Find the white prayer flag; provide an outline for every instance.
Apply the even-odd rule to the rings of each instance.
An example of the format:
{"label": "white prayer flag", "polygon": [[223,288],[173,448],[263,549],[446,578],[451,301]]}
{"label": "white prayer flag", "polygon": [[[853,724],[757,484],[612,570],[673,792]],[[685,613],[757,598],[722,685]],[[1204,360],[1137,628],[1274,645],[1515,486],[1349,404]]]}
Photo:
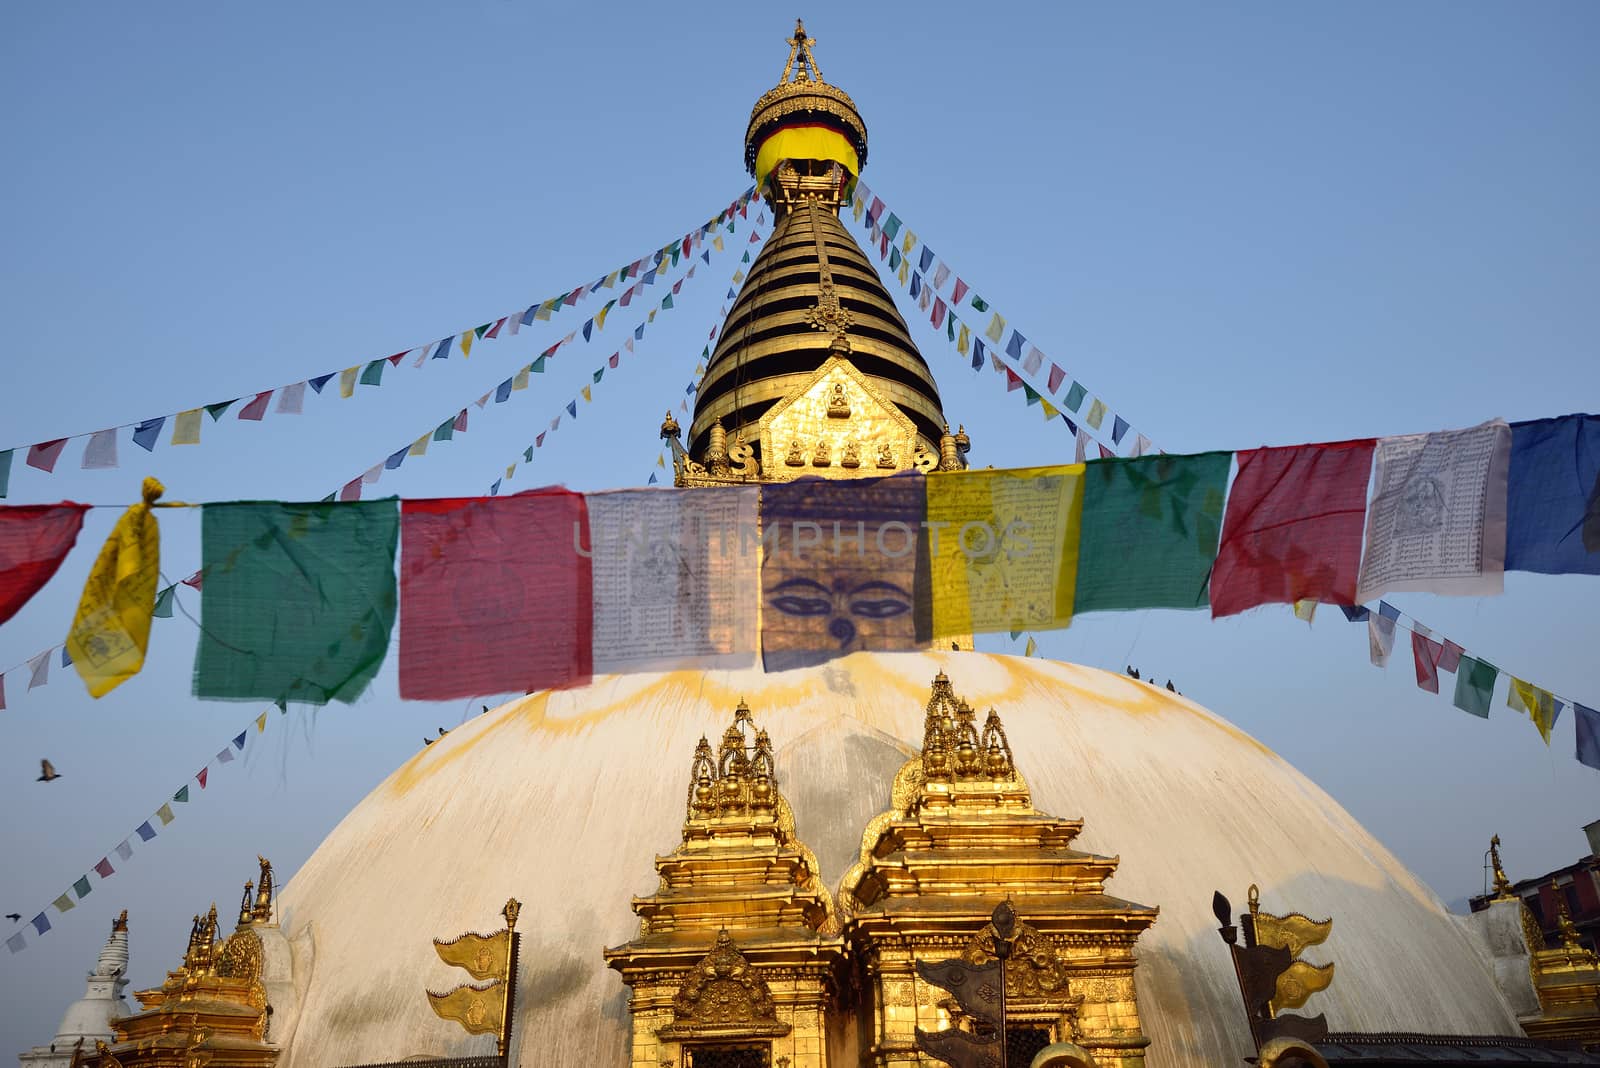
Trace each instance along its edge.
{"label": "white prayer flag", "polygon": [[300,414],[303,409],[303,401],[306,383],[302,381],[285,386],[280,392],[276,411],[280,414]]}
{"label": "white prayer flag", "polygon": [[1378,667],[1386,667],[1393,648],[1395,636],[1396,620],[1385,617],[1378,612],[1373,612],[1368,615],[1369,633],[1369,651],[1372,664]]}
{"label": "white prayer flag", "polygon": [[1084,430],[1079,429],[1076,436],[1075,453],[1075,463],[1082,463],[1086,462],[1086,456],[1087,448],[1091,440]]}
{"label": "white prayer flag", "polygon": [[938,263],[933,279],[933,285],[936,290],[941,290],[944,286],[950,275],[950,270],[942,261]]}
{"label": "white prayer flag", "polygon": [[131,859],[133,852],[129,839],[125,839],[115,847],[115,851],[120,860],[127,861]]}
{"label": "white prayer flag", "polygon": [[747,666],[754,658],[758,633],[759,565],[757,519],[757,486],[705,489],[693,494],[665,494],[644,489],[586,495],[593,555],[593,670],[597,674],[639,670]]}
{"label": "white prayer flag", "polygon": [[113,429],[95,432],[91,437],[85,449],[81,465],[82,469],[105,469],[118,467],[117,448],[117,431]]}
{"label": "white prayer flag", "polygon": [[1389,591],[1417,591],[1448,595],[1485,595],[1502,593],[1507,519],[1507,485],[1511,437],[1509,425],[1497,419],[1469,429],[1380,438],[1374,452],[1374,494],[1368,509],[1366,540],[1355,603],[1366,603]]}
{"label": "white prayer flag", "polygon": [[48,683],[50,661],[55,650],[51,649],[34,656],[27,661],[31,673],[28,688],[30,690]]}

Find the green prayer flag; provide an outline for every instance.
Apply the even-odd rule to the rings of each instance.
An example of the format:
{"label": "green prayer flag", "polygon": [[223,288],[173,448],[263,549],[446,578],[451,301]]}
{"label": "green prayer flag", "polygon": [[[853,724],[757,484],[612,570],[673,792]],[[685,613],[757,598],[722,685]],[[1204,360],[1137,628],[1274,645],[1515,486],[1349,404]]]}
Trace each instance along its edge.
{"label": "green prayer flag", "polygon": [[437,441],[445,441],[452,440],[455,420],[456,419],[452,418],[440,424],[435,430],[432,435],[432,440]]}
{"label": "green prayer flag", "polygon": [[1026,403],[1031,406],[1038,404],[1041,398],[1039,393],[1024,383],[1023,388],[1025,393]]}
{"label": "green prayer flag", "polygon": [[5,498],[8,494],[9,480],[14,450],[6,450],[0,453],[0,498]]}
{"label": "green prayer flag", "polygon": [[956,339],[956,333],[955,326],[956,320],[954,314],[947,316],[946,320],[947,326],[947,340],[953,343]]}
{"label": "green prayer flag", "polygon": [[981,296],[974,294],[971,301],[971,306],[976,310],[980,312],[988,311],[990,306]]}
{"label": "green prayer flag", "polygon": [[663,299],[661,303],[661,307],[663,310],[670,309],[674,306],[672,296],[669,292]]}
{"label": "green prayer flag", "polygon": [[1067,409],[1075,413],[1077,412],[1086,396],[1086,389],[1075,380],[1070,388],[1065,402]]}
{"label": "green prayer flag", "polygon": [[176,802],[185,803],[189,802],[189,788],[186,783],[180,790],[175,793],[172,799]]}
{"label": "green prayer flag", "polygon": [[1218,451],[1192,455],[1109,459],[1086,465],[1075,602],[1075,612],[1156,608],[1198,609],[1208,605],[1209,575],[1218,549],[1226,483],[1233,454]]}
{"label": "green prayer flag", "polygon": [[174,584],[158,592],[152,615],[157,618],[172,618],[176,587]]}
{"label": "green prayer flag", "polygon": [[382,371],[388,360],[378,359],[370,362],[364,369],[359,380],[360,384],[377,386],[381,384]]}
{"label": "green prayer flag", "polygon": [[382,666],[398,610],[394,567],[399,527],[398,501],[389,498],[329,505],[262,502],[207,504],[202,509],[202,557],[206,578],[202,593],[203,628],[196,657],[194,692],[197,697],[216,699],[287,699],[310,704],[355,700]]}
{"label": "green prayer flag", "polygon": [[88,878],[85,874],[75,881],[72,888],[76,893],[79,901],[85,898],[93,891]]}
{"label": "green prayer flag", "polygon": [[529,365],[530,369],[533,373],[544,373],[545,369],[544,365],[546,360],[545,356],[542,355]]}
{"label": "green prayer flag", "polygon": [[473,329],[477,337],[481,339],[485,333],[490,327],[492,323],[485,323]]}
{"label": "green prayer flag", "polygon": [[750,255],[748,251],[746,251],[743,256],[741,260],[742,263],[750,263]]}
{"label": "green prayer flag", "polygon": [[219,421],[222,416],[234,402],[234,400],[205,406],[206,411],[210,414],[214,422]]}
{"label": "green prayer flag", "polygon": [[534,448],[531,446],[525,450],[524,455],[525,462],[532,462]]}
{"label": "green prayer flag", "polygon": [[1458,666],[1453,702],[1456,707],[1470,714],[1487,719],[1493,691],[1499,670],[1481,659],[1463,655]]}
{"label": "green prayer flag", "polygon": [[597,384],[602,380],[605,368],[603,367],[596,370],[593,374],[593,382]]}

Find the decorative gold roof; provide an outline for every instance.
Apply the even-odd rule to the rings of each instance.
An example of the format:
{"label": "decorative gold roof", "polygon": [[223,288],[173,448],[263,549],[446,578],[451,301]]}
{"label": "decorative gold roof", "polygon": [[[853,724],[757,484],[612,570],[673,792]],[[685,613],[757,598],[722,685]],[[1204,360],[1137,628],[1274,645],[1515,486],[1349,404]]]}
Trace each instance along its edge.
{"label": "decorative gold roof", "polygon": [[789,39],[789,55],[778,84],[759,98],[753,109],[745,138],[745,163],[751,174],[755,174],[756,155],[762,140],[776,127],[792,121],[814,121],[837,128],[851,141],[863,166],[867,157],[867,131],[852,98],[841,89],[824,81],[812,49],[817,41],[806,36],[802,21],[797,19],[794,36]]}

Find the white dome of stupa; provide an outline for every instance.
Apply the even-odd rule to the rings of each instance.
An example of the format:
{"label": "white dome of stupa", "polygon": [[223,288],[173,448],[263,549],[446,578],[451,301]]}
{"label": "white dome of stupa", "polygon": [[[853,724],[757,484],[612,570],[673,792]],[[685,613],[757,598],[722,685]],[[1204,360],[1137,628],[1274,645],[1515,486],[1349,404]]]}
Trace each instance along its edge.
{"label": "white dome of stupa", "polygon": [[437,959],[430,939],[499,928],[498,909],[512,895],[523,901],[514,1063],[544,1067],[627,1065],[630,1028],[626,988],[600,954],[638,935],[630,899],[656,890],[652,859],[679,843],[690,763],[697,738],[718,733],[742,698],[773,738],[779,784],[832,890],[857,856],[865,824],[888,807],[893,775],[920,744],[930,682],[940,670],[975,708],[999,710],[1038,810],[1086,822],[1075,847],[1121,858],[1107,893],[1161,910],[1153,927],[1137,940],[1137,997],[1150,1068],[1206,1068],[1235,1062],[1252,1052],[1238,986],[1210,909],[1214,888],[1241,902],[1247,885],[1259,883],[1264,908],[1334,918],[1332,936],[1305,958],[1338,963],[1337,980],[1300,1011],[1325,1013],[1332,1030],[1521,1034],[1488,963],[1432,892],[1328,795],[1255,739],[1183,697],[1123,676],[1069,664],[971,652],[856,654],[820,667],[791,671],[674,672],[597,678],[590,686],[518,699],[473,720],[417,754],[352,810],[281,892],[281,918],[293,948],[298,1011],[274,1016],[274,1041],[287,1043],[286,1068],[303,1068],[494,1052],[491,1037],[472,1037],[430,1012],[423,989],[446,990],[467,978]]}

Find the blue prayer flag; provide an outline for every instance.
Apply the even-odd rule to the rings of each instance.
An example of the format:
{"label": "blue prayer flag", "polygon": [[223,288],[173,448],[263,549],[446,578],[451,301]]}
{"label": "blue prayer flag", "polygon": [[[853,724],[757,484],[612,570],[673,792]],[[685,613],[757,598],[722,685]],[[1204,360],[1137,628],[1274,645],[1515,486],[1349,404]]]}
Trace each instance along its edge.
{"label": "blue prayer flag", "polygon": [[530,305],[522,315],[520,319],[521,325],[527,326],[532,324],[538,305]]}
{"label": "blue prayer flag", "polygon": [[42,935],[51,929],[51,925],[45,913],[41,911],[31,922],[38,934]]}
{"label": "blue prayer flag", "polygon": [[1397,620],[1401,614],[1399,609],[1385,601],[1380,600],[1379,607],[1379,615],[1383,618],[1391,620]]}
{"label": "blue prayer flag", "polygon": [[1600,415],[1575,414],[1512,424],[1512,443],[1509,463],[1505,568],[1549,574],[1600,574]]}
{"label": "blue prayer flag", "polygon": [[405,457],[409,451],[409,445],[398,450],[387,458],[384,465],[386,470],[394,470],[399,468],[402,464]]}
{"label": "blue prayer flag", "polygon": [[918,297],[921,291],[922,285],[922,278],[920,274],[913,272],[910,279],[909,294],[912,298]]}
{"label": "blue prayer flag", "polygon": [[1600,712],[1578,703],[1574,702],[1577,759],[1587,766],[1600,770]]}
{"label": "blue prayer flag", "polygon": [[985,351],[982,341],[975,339],[973,341],[972,370],[977,371],[982,370],[984,363]]}
{"label": "blue prayer flag", "polygon": [[648,484],[652,485],[657,484],[658,481],[656,473],[652,472],[648,480]]}
{"label": "blue prayer flag", "polygon": [[1114,417],[1114,423],[1112,435],[1114,444],[1119,444],[1129,428],[1129,424],[1119,415]]}
{"label": "blue prayer flag", "polygon": [[577,410],[576,399],[567,403],[567,410],[570,416],[575,419],[576,417],[576,408]]}
{"label": "blue prayer flag", "polygon": [[496,389],[494,397],[496,403],[502,403],[508,400],[512,391],[513,384],[513,380],[508,378],[501,383]]}
{"label": "blue prayer flag", "polygon": [[1063,412],[1059,414],[1071,433],[1076,437],[1079,431],[1077,425]]}
{"label": "blue prayer flag", "polygon": [[634,334],[635,340],[642,340],[644,333],[646,324],[640,323],[635,330]]}
{"label": "blue prayer flag", "polygon": [[646,284],[654,284],[658,272],[656,268],[653,268],[644,274],[642,281]]}
{"label": "blue prayer flag", "polygon": [[156,832],[149,821],[145,821],[135,831],[143,841],[149,841],[156,837]]}
{"label": "blue prayer flag", "polygon": [[490,496],[497,496],[500,488],[502,480],[497,478],[490,488]]}
{"label": "blue prayer flag", "polygon": [[73,660],[67,647],[63,645],[61,653],[61,665],[63,668],[72,666]]}
{"label": "blue prayer flag", "polygon": [[1365,622],[1370,617],[1370,610],[1363,606],[1348,606],[1340,605],[1340,609],[1350,623]]}
{"label": "blue prayer flag", "polygon": [[925,246],[923,246],[919,261],[919,268],[924,274],[928,271],[934,260],[934,254]]}
{"label": "blue prayer flag", "polygon": [[1026,338],[1017,331],[1013,330],[1006,349],[1007,355],[1015,359],[1022,359],[1022,347],[1025,343]]}
{"label": "blue prayer flag", "polygon": [[584,322],[582,329],[582,333],[585,341],[589,341],[593,330],[594,321],[592,318]]}
{"label": "blue prayer flag", "polygon": [[731,300],[735,299],[737,295],[735,290],[730,286],[726,295],[726,299]]}
{"label": "blue prayer flag", "polygon": [[440,359],[447,358],[450,346],[454,339],[454,335],[440,341],[431,358],[434,359]]}
{"label": "blue prayer flag", "polygon": [[235,748],[242,751],[244,747],[247,735],[246,731],[241,733],[232,739],[232,743]]}
{"label": "blue prayer flag", "polygon": [[147,451],[152,451],[155,444],[158,439],[166,418],[165,415],[140,422],[133,431],[133,442]]}
{"label": "blue prayer flag", "polygon": [[324,387],[335,375],[331,373],[308,379],[308,383],[316,393],[320,394]]}

